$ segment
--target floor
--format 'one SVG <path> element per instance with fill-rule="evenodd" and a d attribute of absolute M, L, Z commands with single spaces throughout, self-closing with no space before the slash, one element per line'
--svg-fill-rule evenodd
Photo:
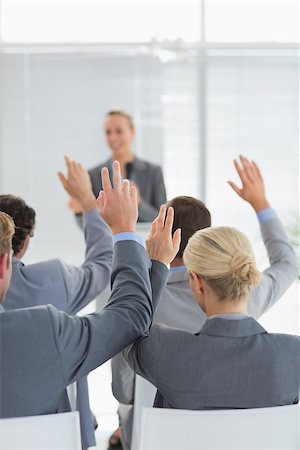
<path fill-rule="evenodd" d="M 117 428 L 118 423 L 117 410 L 118 405 L 111 392 L 111 376 L 110 363 L 108 362 L 90 373 L 88 378 L 91 408 L 97 418 L 98 426 L 96 433 L 97 450 L 106 450 L 108 440 L 113 431 Z"/>

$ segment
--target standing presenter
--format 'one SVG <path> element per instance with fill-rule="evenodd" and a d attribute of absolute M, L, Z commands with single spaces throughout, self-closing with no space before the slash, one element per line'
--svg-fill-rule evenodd
<path fill-rule="evenodd" d="M 131 116 L 123 110 L 112 110 L 106 114 L 104 125 L 104 130 L 107 143 L 111 151 L 111 158 L 88 171 L 91 181 L 94 194 L 97 197 L 102 187 L 100 174 L 102 167 L 107 167 L 112 180 L 112 162 L 116 160 L 120 161 L 122 178 L 130 179 L 130 183 L 136 187 L 138 194 L 138 222 L 152 222 L 157 215 L 161 204 L 165 203 L 166 199 L 166 192 L 161 167 L 140 159 L 132 152 L 132 145 L 135 135 L 135 128 Z M 75 212 L 79 220 L 81 212 L 76 203 L 72 198 L 69 204 L 71 209 Z"/>

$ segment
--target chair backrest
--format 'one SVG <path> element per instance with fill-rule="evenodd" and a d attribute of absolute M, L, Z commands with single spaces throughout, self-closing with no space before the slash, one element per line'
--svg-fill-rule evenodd
<path fill-rule="evenodd" d="M 205 450 L 223 450 L 227 449 L 234 450 L 300 450 L 300 412 L 299 405 L 291 405 L 268 408 L 233 410 L 196 411 L 153 408 L 143 408 L 142 414 L 139 450 L 194 450 L 198 449 Z"/>
<path fill-rule="evenodd" d="M 79 420 L 79 413 L 75 410 L 74 412 L 57 414 L 23 417 L 3 419 L 0 420 L 0 446 L 1 450 L 59 450 L 82 450 Z"/>
<path fill-rule="evenodd" d="M 157 389 L 150 382 L 138 375 L 136 375 L 135 380 L 135 392 L 134 399 L 133 416 L 132 437 L 131 446 L 131 450 L 139 450 L 139 443 L 140 437 L 141 423 L 142 407 L 152 407 L 153 405 Z"/>

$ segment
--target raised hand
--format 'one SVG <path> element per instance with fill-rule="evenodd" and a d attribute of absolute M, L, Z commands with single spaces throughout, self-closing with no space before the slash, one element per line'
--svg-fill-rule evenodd
<path fill-rule="evenodd" d="M 87 211 L 96 207 L 96 200 L 94 195 L 92 189 L 90 178 L 87 171 L 83 168 L 81 164 L 71 160 L 68 156 L 65 156 L 65 161 L 67 168 L 67 174 L 66 178 L 62 172 L 58 172 L 58 176 L 64 188 L 71 198 L 76 200 L 69 202 L 70 206 L 76 205 L 77 211 L 75 212 Z"/>
<path fill-rule="evenodd" d="M 161 205 L 157 218 L 153 221 L 149 237 L 146 241 L 146 246 L 148 254 L 150 258 L 161 262 L 167 265 L 171 263 L 178 253 L 181 239 L 181 229 L 178 228 L 172 237 L 172 229 L 174 217 L 174 209 L 170 206 L 167 211 L 166 205 Z"/>
<path fill-rule="evenodd" d="M 125 179 L 121 184 L 121 178 L 120 165 L 118 161 L 114 161 L 113 164 L 113 187 L 112 187 L 109 176 L 109 172 L 107 168 L 103 168 L 101 172 L 103 190 L 100 193 L 97 202 L 98 207 L 103 218 L 110 227 L 113 234 L 124 232 L 130 232 L 135 231 L 138 216 L 137 193 L 136 188 L 130 185 L 129 180 Z"/>
<path fill-rule="evenodd" d="M 264 181 L 259 168 L 254 161 L 250 161 L 244 156 L 240 155 L 240 163 L 236 160 L 234 160 L 234 164 L 239 176 L 242 183 L 242 187 L 240 188 L 234 183 L 232 181 L 228 181 L 228 183 L 232 188 L 241 198 L 250 203 L 257 213 L 258 212 L 270 206 L 266 198 L 265 193 Z"/>

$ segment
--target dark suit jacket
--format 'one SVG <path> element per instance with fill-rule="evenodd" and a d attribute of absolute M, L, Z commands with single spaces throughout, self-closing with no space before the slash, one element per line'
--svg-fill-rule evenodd
<path fill-rule="evenodd" d="M 139 222 L 152 222 L 157 215 L 161 204 L 166 203 L 166 192 L 161 167 L 142 160 L 136 157 L 134 161 L 130 165 L 128 176 L 131 180 L 135 182 L 139 188 L 142 200 L 142 202 L 139 208 Z M 101 175 L 100 175 L 102 167 L 108 167 L 112 181 L 112 160 L 108 160 L 103 163 L 89 170 L 89 173 L 92 183 L 93 192 L 97 198 L 99 192 L 102 188 Z"/>
<path fill-rule="evenodd" d="M 270 334 L 254 319 L 250 317 L 239 320 L 215 318 L 207 320 L 199 333 L 195 334 L 158 325 L 153 326 L 148 337 L 140 339 L 124 351 L 127 361 L 135 371 L 156 386 L 158 390 L 154 405 L 160 407 L 199 410 L 203 409 L 272 407 L 291 404 L 299 402 L 300 378 L 300 337 L 283 334 Z"/>

